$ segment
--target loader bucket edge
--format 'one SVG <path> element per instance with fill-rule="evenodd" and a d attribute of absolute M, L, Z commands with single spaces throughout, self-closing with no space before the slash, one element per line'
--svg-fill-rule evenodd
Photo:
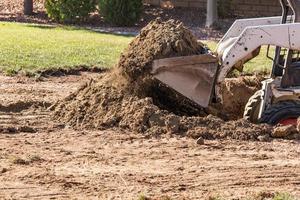
<path fill-rule="evenodd" d="M 179 57 L 161 59 L 153 61 L 152 69 L 152 73 L 154 77 L 160 81 L 204 108 L 207 108 L 210 102 L 215 84 L 216 77 L 218 70 L 218 59 L 216 56 L 209 54 L 202 54 L 204 55 L 199 55 Z"/>

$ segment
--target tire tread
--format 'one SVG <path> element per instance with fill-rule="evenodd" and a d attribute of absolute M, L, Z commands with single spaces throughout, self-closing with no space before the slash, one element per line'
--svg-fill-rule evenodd
<path fill-rule="evenodd" d="M 261 123 L 266 123 L 270 124 L 275 125 L 279 119 L 276 119 L 277 115 L 284 115 L 284 113 L 288 113 L 292 115 L 298 115 L 296 114 L 300 113 L 300 101 L 293 100 L 289 100 L 287 101 L 283 101 L 273 105 L 264 112 L 263 115 L 260 120 Z"/>
<path fill-rule="evenodd" d="M 253 115 L 255 115 L 255 111 L 258 105 L 259 106 L 261 102 L 261 99 L 264 94 L 263 90 L 257 90 L 254 95 L 250 97 L 250 98 L 247 103 L 245 107 L 244 114 L 244 119 L 248 120 L 252 122 L 257 122 L 257 119 L 254 118 L 257 118 Z"/>

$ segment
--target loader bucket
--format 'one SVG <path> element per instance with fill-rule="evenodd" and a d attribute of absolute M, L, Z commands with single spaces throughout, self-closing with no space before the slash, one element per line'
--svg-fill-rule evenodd
<path fill-rule="evenodd" d="M 152 73 L 156 79 L 160 81 L 186 97 L 190 99 L 202 107 L 207 108 L 210 102 L 214 87 L 216 75 L 218 70 L 218 59 L 214 56 L 210 54 L 206 54 L 202 55 L 199 55 L 170 58 L 155 60 L 152 67 Z"/>

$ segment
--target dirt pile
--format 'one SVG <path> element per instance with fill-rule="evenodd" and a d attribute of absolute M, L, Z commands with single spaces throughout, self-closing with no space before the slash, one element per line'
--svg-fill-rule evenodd
<path fill-rule="evenodd" d="M 300 135 L 299 131 L 296 126 L 297 125 L 280 125 L 282 126 L 278 126 L 274 127 L 273 132 L 272 130 L 271 136 L 274 138 L 281 138 L 294 139 L 298 140 L 300 139 Z"/>
<path fill-rule="evenodd" d="M 173 20 L 166 21 L 164 22 L 158 19 L 151 22 L 145 27 L 141 31 L 139 35 L 132 41 L 122 55 L 119 61 L 118 66 L 130 81 L 136 81 L 144 78 L 149 75 L 149 74 L 153 60 L 157 59 L 174 57 L 179 56 L 185 56 L 192 55 L 201 54 L 205 53 L 205 49 L 201 43 L 197 41 L 197 39 L 181 22 Z"/>
<path fill-rule="evenodd" d="M 251 96 L 257 91 L 261 88 L 261 82 L 264 78 L 260 76 L 241 76 L 243 77 L 233 78 L 227 78 L 221 86 L 222 96 L 222 100 L 223 98 L 222 104 L 214 105 L 214 106 L 218 111 L 220 116 L 224 119 L 230 120 L 234 120 L 242 118 L 245 106 Z"/>
<path fill-rule="evenodd" d="M 173 20 L 163 21 L 159 19 L 156 19 L 143 28 L 138 36 L 130 43 L 128 47 L 121 56 L 117 67 L 119 71 L 127 80 L 130 86 L 127 89 L 129 90 L 140 98 L 151 97 L 156 105 L 163 109 L 173 112 L 180 115 L 197 115 L 204 116 L 203 109 L 187 99 L 172 90 L 152 77 L 150 72 L 152 68 L 152 64 L 155 59 L 169 58 L 171 57 L 203 54 L 207 51 L 203 44 L 197 41 L 197 39 L 181 22 Z"/>
<path fill-rule="evenodd" d="M 97 80 L 92 81 L 83 86 L 75 93 L 53 106 L 55 118 L 73 127 L 82 128 L 92 128 L 103 129 L 115 127 L 150 135 L 171 134 L 187 135 L 194 138 L 201 137 L 205 139 L 225 138 L 244 139 L 256 139 L 261 135 L 270 135 L 271 131 L 269 127 L 262 125 L 255 125 L 243 120 L 225 122 L 221 119 L 212 115 L 204 116 L 202 110 L 188 100 L 153 79 L 150 75 L 151 66 L 154 59 L 177 56 L 184 56 L 205 53 L 205 49 L 202 44 L 197 42 L 196 38 L 180 23 L 172 20 L 165 22 L 158 20 L 152 22 L 141 31 L 140 35 L 133 40 L 121 57 L 116 71 L 104 74 Z M 229 79 L 224 85 L 223 90 L 224 94 L 223 97 L 226 104 L 217 109 L 226 112 L 230 110 L 232 115 L 237 113 L 240 114 L 240 110 L 246 103 L 249 97 L 255 92 L 256 88 L 259 84 L 258 77 L 247 78 Z M 235 99 L 238 95 L 243 98 Z"/>
<path fill-rule="evenodd" d="M 267 125 L 257 125 L 253 124 L 246 120 L 242 119 L 235 121 L 228 121 L 226 122 L 214 116 L 210 115 L 204 118 L 203 118 L 205 123 L 199 124 L 193 122 L 200 120 L 196 118 L 186 118 L 192 126 L 188 126 L 187 132 L 187 136 L 197 139 L 197 138 L 201 137 L 205 139 L 227 139 L 250 140 L 257 140 L 259 136 L 270 135 L 271 131 L 271 127 Z"/>
<path fill-rule="evenodd" d="M 112 81 L 112 74 L 109 73 L 104 75 L 97 80 L 91 81 L 83 86 L 75 93 L 71 95 L 53 107 L 55 118 L 73 127 L 80 128 L 89 128 L 104 129 L 116 127 L 131 131 L 152 135 L 169 134 L 187 135 L 194 138 L 201 137 L 205 139 L 226 138 L 241 139 L 245 140 L 252 139 L 257 139 L 259 135 L 271 134 L 271 130 L 268 126 L 262 125 L 254 125 L 244 120 L 232 121 L 226 122 L 219 118 L 211 115 L 204 117 L 195 116 L 193 117 L 176 115 L 160 108 L 154 104 L 152 98 L 140 98 L 132 94 L 126 90 L 116 81 Z"/>

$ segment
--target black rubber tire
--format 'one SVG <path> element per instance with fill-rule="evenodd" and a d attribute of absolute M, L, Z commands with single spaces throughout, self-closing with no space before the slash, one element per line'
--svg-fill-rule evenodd
<path fill-rule="evenodd" d="M 275 125 L 279 123 L 282 120 L 290 118 L 298 118 L 300 115 L 300 101 L 295 101 L 289 100 L 291 101 L 284 101 L 273 105 L 264 112 L 260 121 L 262 123 L 266 123 L 271 125 Z"/>
<path fill-rule="evenodd" d="M 246 105 L 244 111 L 244 119 L 251 121 L 253 123 L 259 123 L 258 118 L 260 106 L 263 98 L 264 93 L 263 90 L 259 90 L 252 96 L 251 96 Z"/>

